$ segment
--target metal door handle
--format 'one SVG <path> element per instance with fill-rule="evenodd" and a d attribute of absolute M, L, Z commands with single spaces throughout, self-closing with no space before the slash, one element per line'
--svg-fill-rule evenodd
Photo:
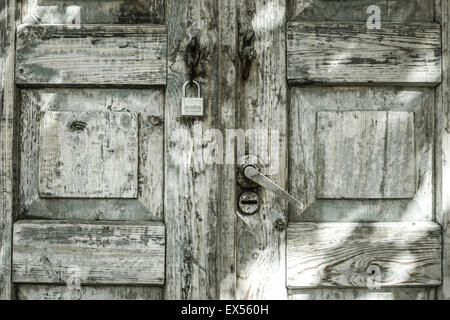
<path fill-rule="evenodd" d="M 267 189 L 271 191 L 288 202 L 292 205 L 301 210 L 305 209 L 305 205 L 296 199 L 284 190 L 274 182 L 260 172 L 252 165 L 247 165 L 243 170 L 245 177 L 246 177 L 262 187 Z"/>

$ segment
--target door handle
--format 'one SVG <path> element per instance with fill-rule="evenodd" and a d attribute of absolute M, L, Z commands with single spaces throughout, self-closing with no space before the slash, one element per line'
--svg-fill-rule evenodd
<path fill-rule="evenodd" d="M 245 177 L 249 179 L 260 186 L 272 192 L 288 202 L 292 205 L 302 211 L 305 207 L 305 205 L 296 199 L 282 188 L 266 176 L 259 171 L 254 165 L 248 165 L 244 167 L 243 174 L 244 172 Z"/>

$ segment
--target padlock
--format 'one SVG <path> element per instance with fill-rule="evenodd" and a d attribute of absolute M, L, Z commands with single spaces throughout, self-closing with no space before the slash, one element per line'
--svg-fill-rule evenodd
<path fill-rule="evenodd" d="M 183 94 L 182 101 L 182 108 L 181 115 L 184 116 L 203 116 L 203 98 L 201 98 L 200 85 L 198 82 L 194 81 L 193 82 L 197 87 L 198 88 L 198 92 L 197 97 L 193 98 L 189 97 L 186 97 L 186 86 L 191 82 L 187 81 L 183 86 L 182 93 Z"/>

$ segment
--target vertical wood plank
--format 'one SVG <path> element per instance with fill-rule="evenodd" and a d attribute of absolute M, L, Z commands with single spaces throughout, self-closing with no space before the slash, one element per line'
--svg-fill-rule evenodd
<path fill-rule="evenodd" d="M 231 163 L 225 162 L 219 169 L 219 187 L 221 191 L 219 194 L 217 224 L 217 298 L 223 300 L 235 299 L 236 295 L 236 252 L 235 248 L 236 218 L 235 211 L 236 195 L 235 166 Z M 236 17 L 237 11 L 234 1 L 220 0 L 218 8 L 219 12 L 218 30 L 219 44 L 219 64 L 218 68 L 219 76 L 218 92 L 219 98 L 219 128 L 223 135 L 230 129 L 235 128 L 236 114 L 236 86 L 235 86 L 237 74 L 236 67 L 236 59 L 237 55 L 236 46 L 237 28 Z M 226 151 L 226 156 L 236 160 L 233 140 L 231 142 L 228 138 L 224 143 L 224 147 Z M 229 153 L 228 150 L 234 151 Z"/>
<path fill-rule="evenodd" d="M 219 195 L 217 171 L 217 165 L 204 163 L 205 148 L 214 148 L 215 140 L 204 143 L 202 137 L 205 131 L 216 126 L 219 109 L 217 98 L 217 57 L 218 53 L 217 34 L 217 1 L 193 0 L 186 1 L 168 0 L 166 4 L 166 22 L 168 34 L 168 78 L 166 90 L 165 125 L 165 219 L 167 234 L 166 277 L 164 294 L 166 299 L 216 299 L 216 240 L 217 206 L 217 199 Z M 195 119 L 181 117 L 181 90 L 184 82 L 188 80 L 184 59 L 185 48 L 193 36 L 197 36 L 201 46 L 201 59 L 198 69 L 199 78 L 195 79 L 200 82 L 205 105 L 203 117 Z"/>
<path fill-rule="evenodd" d="M 450 29 L 449 23 L 450 17 L 450 6 L 448 1 L 436 1 L 436 6 L 440 6 L 437 12 L 436 18 L 442 25 L 443 63 L 443 81 L 436 91 L 437 109 L 438 111 L 436 117 L 438 121 L 437 139 L 436 158 L 436 174 L 437 178 L 436 197 L 436 221 L 441 224 L 443 229 L 443 280 L 442 285 L 438 291 L 438 298 L 447 300 L 450 299 L 450 164 L 449 162 L 450 156 L 450 79 L 449 75 L 450 69 L 449 37 Z"/>
<path fill-rule="evenodd" d="M 16 0 L 1 1 L 0 8 L 0 34 L 1 39 L 0 44 L 0 94 L 1 116 L 0 132 L 1 158 L 0 162 L 1 166 L 0 184 L 1 188 L 0 205 L 1 205 L 0 218 L 0 300 L 10 299 L 12 295 L 11 272 L 11 245 L 13 214 L 13 169 L 14 103 L 14 72 L 15 22 L 15 12 Z"/>
<path fill-rule="evenodd" d="M 287 174 L 286 158 L 287 140 L 286 135 L 287 91 L 285 58 L 286 54 L 285 35 L 285 21 L 286 5 L 285 0 L 268 1 L 264 0 L 237 1 L 241 28 L 250 22 L 255 33 L 254 47 L 256 54 L 248 79 L 239 81 L 238 90 L 238 127 L 245 130 L 252 129 L 265 135 L 266 139 L 260 137 L 247 142 L 252 152 L 271 166 L 271 178 L 285 189 Z M 261 190 L 261 208 L 258 214 L 246 216 L 238 212 L 237 229 L 237 299 L 287 299 L 285 276 L 285 245 L 286 203 L 270 192 Z M 273 150 L 269 142 L 277 133 L 279 138 Z"/>

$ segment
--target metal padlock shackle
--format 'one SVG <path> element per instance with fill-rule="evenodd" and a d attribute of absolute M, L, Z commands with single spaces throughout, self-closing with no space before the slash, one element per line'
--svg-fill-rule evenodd
<path fill-rule="evenodd" d="M 201 96 L 201 89 L 200 85 L 197 81 L 193 80 L 192 83 L 193 83 L 197 86 L 198 90 L 197 89 L 198 93 L 198 98 L 202 97 Z M 188 81 L 186 82 L 185 82 L 182 88 L 182 92 L 184 99 L 186 96 L 186 89 L 187 85 L 192 81 Z"/>

